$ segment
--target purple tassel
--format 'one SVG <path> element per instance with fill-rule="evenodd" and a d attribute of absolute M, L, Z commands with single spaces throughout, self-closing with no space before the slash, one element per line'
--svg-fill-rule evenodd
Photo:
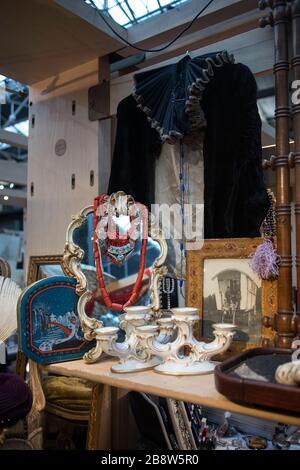
<path fill-rule="evenodd" d="M 258 274 L 259 277 L 264 280 L 273 280 L 278 278 L 279 274 L 279 270 L 280 258 L 274 248 L 273 244 L 271 240 L 267 239 L 257 248 L 255 253 L 251 257 L 249 264 L 253 271 Z"/>

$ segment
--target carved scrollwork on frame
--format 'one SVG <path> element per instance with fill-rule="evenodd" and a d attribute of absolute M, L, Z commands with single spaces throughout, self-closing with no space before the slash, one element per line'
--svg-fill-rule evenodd
<path fill-rule="evenodd" d="M 80 264 L 84 256 L 84 252 L 73 240 L 73 235 L 75 230 L 81 227 L 86 220 L 87 215 L 93 211 L 93 206 L 88 206 L 80 211 L 78 214 L 72 217 L 72 220 L 68 227 L 67 232 L 65 246 L 62 263 L 62 267 L 65 274 L 70 277 L 77 279 L 76 291 L 78 295 L 82 294 L 86 291 L 87 287 L 87 280 L 84 274 L 81 269 Z"/>
<path fill-rule="evenodd" d="M 102 322 L 94 318 L 91 318 L 86 315 L 86 305 L 91 298 L 91 292 L 87 291 L 81 295 L 79 299 L 77 308 L 82 330 L 84 334 L 85 340 L 90 341 L 94 339 L 96 335 L 95 331 L 103 326 Z"/>
<path fill-rule="evenodd" d="M 87 289 L 87 279 L 81 268 L 81 263 L 84 256 L 84 251 L 73 241 L 74 231 L 82 226 L 86 221 L 88 215 L 93 212 L 93 206 L 89 206 L 82 209 L 77 215 L 73 216 L 67 230 L 65 248 L 62 261 L 62 267 L 65 274 L 70 277 L 75 278 L 77 282 L 76 287 L 76 292 L 80 297 L 78 303 L 78 313 L 82 329 L 86 340 L 91 341 L 95 336 L 94 331 L 98 328 L 102 327 L 102 322 L 96 319 L 88 317 L 85 312 L 86 303 L 90 300 L 91 294 Z"/>

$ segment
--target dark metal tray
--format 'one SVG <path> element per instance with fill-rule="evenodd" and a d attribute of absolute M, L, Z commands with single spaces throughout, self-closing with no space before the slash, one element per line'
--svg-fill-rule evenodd
<path fill-rule="evenodd" d="M 215 383 L 218 391 L 232 401 L 249 406 L 258 406 L 270 408 L 300 415 L 300 387 L 283 385 L 276 383 L 275 377 L 275 373 L 278 366 L 291 360 L 292 350 L 270 348 L 255 348 L 246 351 L 225 361 L 216 367 L 215 372 Z"/>

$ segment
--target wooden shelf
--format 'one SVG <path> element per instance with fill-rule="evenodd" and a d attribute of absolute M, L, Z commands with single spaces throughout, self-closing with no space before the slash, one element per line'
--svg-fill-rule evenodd
<path fill-rule="evenodd" d="M 292 425 L 300 426 L 300 417 L 265 410 L 256 408 L 242 406 L 232 402 L 217 392 L 214 382 L 214 375 L 192 376 L 181 376 L 181 377 L 161 375 L 153 371 L 125 374 L 118 374 L 110 372 L 111 367 L 116 361 L 109 359 L 102 360 L 96 364 L 85 364 L 82 360 L 55 364 L 44 367 L 50 373 L 81 378 L 89 380 L 95 383 L 103 383 L 117 388 L 148 393 L 159 396 L 171 398 L 205 406 L 277 422 Z"/>

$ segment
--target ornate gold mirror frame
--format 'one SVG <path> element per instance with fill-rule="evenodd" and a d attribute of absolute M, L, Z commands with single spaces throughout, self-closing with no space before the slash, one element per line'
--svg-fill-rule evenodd
<path fill-rule="evenodd" d="M 87 221 L 87 217 L 94 211 L 94 206 L 89 206 L 84 208 L 76 215 L 72 217 L 72 220 L 67 229 L 65 246 L 62 263 L 63 270 L 66 275 L 77 280 L 76 291 L 80 297 L 78 303 L 78 313 L 85 338 L 88 340 L 94 339 L 96 335 L 95 330 L 103 326 L 101 321 L 95 318 L 91 318 L 87 316 L 85 311 L 86 305 L 91 298 L 92 292 L 88 290 L 88 281 L 81 267 L 81 263 L 85 254 L 83 249 L 75 243 L 73 238 L 75 230 L 81 227 Z M 167 244 L 164 238 L 161 230 L 156 223 L 153 214 L 149 213 L 148 220 L 148 230 L 150 238 L 159 244 L 160 250 L 160 254 L 152 265 L 149 290 L 150 290 L 150 305 L 154 315 L 158 315 L 160 307 L 160 281 L 163 276 L 167 274 L 167 269 L 164 264 L 167 256 Z M 119 205 L 120 210 L 124 209 L 124 201 L 126 201 L 126 197 L 133 199 L 133 198 L 120 191 L 112 195 Z"/>

